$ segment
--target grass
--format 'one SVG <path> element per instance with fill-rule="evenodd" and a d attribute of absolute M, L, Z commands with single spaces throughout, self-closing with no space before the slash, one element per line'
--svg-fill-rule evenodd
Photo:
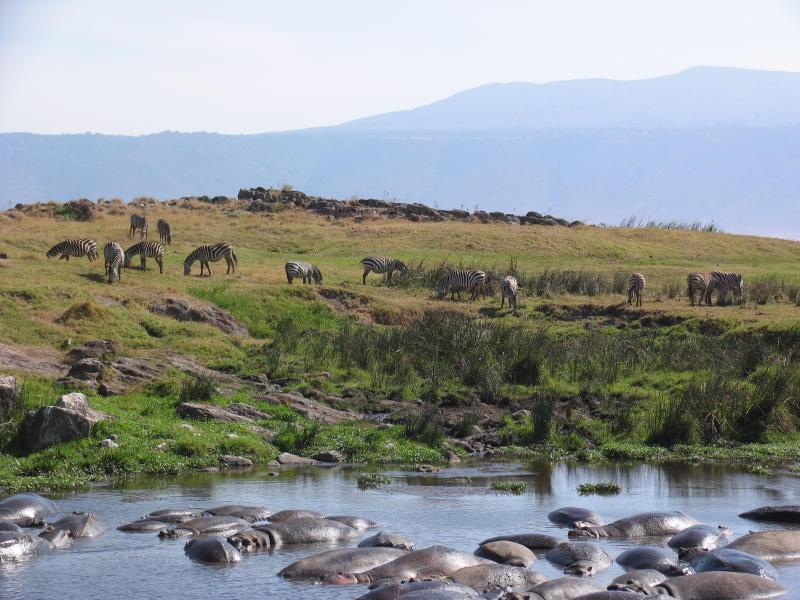
<path fill-rule="evenodd" d="M 607 481 L 601 481 L 603 482 L 589 483 L 582 483 L 577 486 L 577 490 L 580 495 L 616 495 L 620 493 L 621 489 L 620 485 L 615 482 Z"/>
<path fill-rule="evenodd" d="M 527 484 L 522 481 L 495 481 L 491 483 L 490 488 L 494 491 L 511 493 L 517 495 L 524 493 L 527 488 Z"/>
<path fill-rule="evenodd" d="M 357 479 L 357 487 L 362 490 L 371 489 L 387 485 L 391 483 L 391 478 L 385 475 L 376 473 L 360 474 Z"/>

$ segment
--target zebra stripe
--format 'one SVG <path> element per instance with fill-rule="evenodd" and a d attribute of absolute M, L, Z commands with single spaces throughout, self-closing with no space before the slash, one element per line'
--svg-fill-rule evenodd
<path fill-rule="evenodd" d="M 46 254 L 48 259 L 60 254 L 59 259 L 64 259 L 69 260 L 70 256 L 77 257 L 81 257 L 86 256 L 90 262 L 100 257 L 97 250 L 96 241 L 89 239 L 69 239 L 61 242 L 52 247 Z"/>
<path fill-rule="evenodd" d="M 691 304 L 693 307 L 695 304 L 695 295 L 698 291 L 700 295 L 699 298 L 698 305 L 702 305 L 705 298 L 710 305 L 710 295 L 708 295 L 708 291 L 710 284 L 711 277 L 709 273 L 702 273 L 697 272 L 691 273 L 687 276 L 687 289 Z"/>
<path fill-rule="evenodd" d="M 504 308 L 505 299 L 508 298 L 510 306 L 515 310 L 517 309 L 518 287 L 518 282 L 516 278 L 512 276 L 506 276 L 501 283 L 501 309 Z"/>
<path fill-rule="evenodd" d="M 437 294 L 441 298 L 450 292 L 452 301 L 456 293 L 461 300 L 460 291 L 471 291 L 471 300 L 475 300 L 479 293 L 485 296 L 485 286 L 487 279 L 486 273 L 479 270 L 473 270 L 459 269 L 452 272 L 438 281 L 436 287 Z"/>
<path fill-rule="evenodd" d="M 129 268 L 133 257 L 139 254 L 142 272 L 146 270 L 146 258 L 153 258 L 157 263 L 159 267 L 159 271 L 163 274 L 163 257 L 165 253 L 165 249 L 160 243 L 152 241 L 141 241 L 128 248 L 125 252 L 124 263 L 125 268 Z"/>
<path fill-rule="evenodd" d="M 209 262 L 216 262 L 224 258 L 228 267 L 226 273 L 235 272 L 235 268 L 238 263 L 237 257 L 231 244 L 226 242 L 223 242 L 212 245 L 203 245 L 194 250 L 184 261 L 184 275 L 190 275 L 192 265 L 196 260 L 201 262 L 201 275 L 202 277 L 204 268 L 208 270 L 208 275 L 211 275 Z"/>
<path fill-rule="evenodd" d="M 743 298 L 744 286 L 744 279 L 739 273 L 714 271 L 710 273 L 710 283 L 707 290 L 707 300 L 710 305 L 711 301 L 711 295 L 716 290 L 718 294 L 717 304 L 723 303 L 729 291 L 733 293 L 735 301 L 741 302 Z"/>
<path fill-rule="evenodd" d="M 287 278 L 289 284 L 292 284 L 294 278 L 301 278 L 304 283 L 311 283 L 313 281 L 318 284 L 322 284 L 323 278 L 320 269 L 315 265 L 306 262 L 290 261 L 285 264 L 285 270 Z"/>
<path fill-rule="evenodd" d="M 105 269 L 108 279 L 108 283 L 112 283 L 114 279 L 121 280 L 121 268 L 125 259 L 125 254 L 120 244 L 115 241 L 110 241 L 105 245 L 104 250 Z"/>
<path fill-rule="evenodd" d="M 159 219 L 157 222 L 157 228 L 159 235 L 160 241 L 171 245 L 171 228 L 169 223 L 163 219 Z"/>
<path fill-rule="evenodd" d="M 642 305 L 642 298 L 643 292 L 646 286 L 646 281 L 644 276 L 640 273 L 634 273 L 629 277 L 628 290 L 628 303 L 629 305 L 635 300 L 637 307 Z"/>
<path fill-rule="evenodd" d="M 395 259 L 383 257 L 371 257 L 363 258 L 360 262 L 364 270 L 362 278 L 362 283 L 366 286 L 366 277 L 371 272 L 382 274 L 387 273 L 387 284 L 391 284 L 392 275 L 395 270 L 403 273 L 407 273 L 407 267 L 402 261 Z"/>
<path fill-rule="evenodd" d="M 134 214 L 130 216 L 130 222 L 129 237 L 134 237 L 136 230 L 139 229 L 140 231 L 140 239 L 147 239 L 148 229 L 148 225 L 146 217 L 142 215 Z"/>

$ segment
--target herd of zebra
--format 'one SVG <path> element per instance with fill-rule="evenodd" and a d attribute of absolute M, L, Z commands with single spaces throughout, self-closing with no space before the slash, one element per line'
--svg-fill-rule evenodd
<path fill-rule="evenodd" d="M 148 225 L 146 217 L 134 213 L 130 218 L 129 237 L 134 237 L 139 230 L 141 240 L 124 251 L 117 241 L 109 241 L 104 248 L 105 270 L 109 283 L 121 279 L 121 268 L 130 266 L 133 257 L 140 256 L 141 270 L 146 270 L 146 258 L 155 259 L 162 274 L 165 249 L 161 242 L 171 244 L 171 226 L 163 219 L 158 219 L 157 226 L 160 242 L 147 241 Z M 695 306 L 695 298 L 699 295 L 698 304 L 711 305 L 712 295 L 716 290 L 720 304 L 731 291 L 735 300 L 742 302 L 745 282 L 739 273 L 713 271 L 709 273 L 690 273 L 687 278 L 687 287 L 691 305 Z M 461 292 L 470 292 L 470 301 L 487 295 L 487 273 L 476 269 L 455 269 L 436 282 L 435 291 L 439 298 L 444 298 L 449 292 L 451 300 L 461 299 Z M 235 272 L 238 260 L 231 244 L 226 241 L 211 245 L 202 245 L 189 254 L 184 261 L 184 275 L 189 275 L 194 262 L 200 261 L 200 275 L 211 274 L 209 263 L 225 259 L 228 273 Z M 90 239 L 70 239 L 58 243 L 47 252 L 48 259 L 57 255 L 62 259 L 87 256 L 90 262 L 99 258 L 96 242 Z M 385 275 L 389 285 L 396 270 L 403 277 L 408 271 L 407 265 L 398 259 L 371 256 L 360 260 L 363 268 L 362 283 L 366 286 L 366 277 L 372 272 Z M 291 261 L 283 265 L 288 283 L 292 285 L 293 279 L 300 279 L 305 283 L 322 283 L 323 277 L 320 268 L 308 262 Z M 519 283 L 515 276 L 509 275 L 502 280 L 500 287 L 501 309 L 505 307 L 506 299 L 515 312 L 517 308 Z M 628 281 L 628 303 L 641 307 L 646 281 L 644 274 L 632 273 Z"/>

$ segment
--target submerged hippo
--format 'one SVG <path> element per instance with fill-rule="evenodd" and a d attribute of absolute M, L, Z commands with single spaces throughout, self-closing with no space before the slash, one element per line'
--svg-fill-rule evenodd
<path fill-rule="evenodd" d="M 679 599 L 720 600 L 756 600 L 780 597 L 787 591 L 783 586 L 771 580 L 745 573 L 715 572 L 707 572 L 694 575 L 689 575 L 668 579 L 652 588 L 653 593 L 664 595 Z"/>
<path fill-rule="evenodd" d="M 795 559 L 800 558 L 800 530 L 769 530 L 753 532 L 741 537 L 724 547 L 727 548 L 740 550 L 769 561 Z"/>
<path fill-rule="evenodd" d="M 693 549 L 710 550 L 717 548 L 727 542 L 727 538 L 733 535 L 733 530 L 721 525 L 716 527 L 709 526 L 704 524 L 699 524 L 687 528 L 674 535 L 667 543 L 669 547 L 674 549 L 679 552 Z"/>
<path fill-rule="evenodd" d="M 616 559 L 616 562 L 626 569 L 631 570 L 652 569 L 670 576 L 684 575 L 692 572 L 679 565 L 677 555 L 672 551 L 666 548 L 657 546 L 639 546 L 622 552 Z"/>
<path fill-rule="evenodd" d="M 533 533 L 524 533 L 520 534 L 512 534 L 493 537 L 480 542 L 481 546 L 491 542 L 502 541 L 511 541 L 522 545 L 534 551 L 542 551 L 549 550 L 554 548 L 563 541 L 552 535 Z"/>
<path fill-rule="evenodd" d="M 419 599 L 448 600 L 458 600 L 478 597 L 478 592 L 468 586 L 443 580 L 413 581 L 387 584 L 380 586 L 357 598 L 357 600 L 395 600 L 399 598 Z"/>
<path fill-rule="evenodd" d="M 356 546 L 361 547 L 387 547 L 408 550 L 413 550 L 414 542 L 400 535 L 382 531 L 372 536 L 364 539 Z"/>
<path fill-rule="evenodd" d="M 766 506 L 757 508 L 740 514 L 741 518 L 759 521 L 766 521 L 786 523 L 800 523 L 800 505 L 785 505 L 781 506 Z"/>
<path fill-rule="evenodd" d="M 273 513 L 264 507 L 233 505 L 226 505 L 205 510 L 204 514 L 219 516 L 229 516 L 239 518 L 251 522 L 262 521 L 267 519 Z"/>
<path fill-rule="evenodd" d="M 54 502 L 44 497 L 34 493 L 22 493 L 10 496 L 0 501 L 0 520 L 12 521 L 24 527 L 41 525 L 44 518 L 58 513 L 58 507 Z"/>
<path fill-rule="evenodd" d="M 574 528 L 568 534 L 570 538 L 600 538 L 604 537 L 631 538 L 663 536 L 672 536 L 687 528 L 702 523 L 678 511 L 670 511 L 666 512 L 648 512 L 621 519 L 603 526 L 595 526 L 578 522 L 574 524 Z"/>
<path fill-rule="evenodd" d="M 330 575 L 340 573 L 358 573 L 372 569 L 392 561 L 406 554 L 405 549 L 385 548 L 349 548 L 329 550 L 297 561 L 289 565 L 280 571 L 278 575 L 287 578 L 313 578 L 317 579 Z"/>
<path fill-rule="evenodd" d="M 184 551 L 189 558 L 202 562 L 217 563 L 229 563 L 241 561 L 241 556 L 238 550 L 231 545 L 223 538 L 214 536 L 189 539 L 184 547 Z"/>
<path fill-rule="evenodd" d="M 178 524 L 173 527 L 168 529 L 162 529 L 159 533 L 159 537 L 166 538 L 172 538 L 187 535 L 205 535 L 210 534 L 229 535 L 242 530 L 251 524 L 246 521 L 237 517 L 219 516 L 203 516 Z"/>
<path fill-rule="evenodd" d="M 388 563 L 361 573 L 349 573 L 341 575 L 337 578 L 336 583 L 368 583 L 378 581 L 383 579 L 398 578 L 406 579 L 428 577 L 447 577 L 460 569 L 483 564 L 493 564 L 492 562 L 469 554 L 441 546 L 433 546 L 428 548 L 410 552 Z"/>
<path fill-rule="evenodd" d="M 482 593 L 497 588 L 506 588 L 516 591 L 525 590 L 534 585 L 544 582 L 547 578 L 541 574 L 526 568 L 497 564 L 488 564 L 465 567 L 451 574 L 450 578 L 457 583 L 468 586 Z"/>
<path fill-rule="evenodd" d="M 488 542 L 482 545 L 475 551 L 475 555 L 502 564 L 519 567 L 527 567 L 535 561 L 536 557 L 532 550 L 518 543 L 505 540 L 498 540 L 500 541 Z"/>
<path fill-rule="evenodd" d="M 69 531 L 72 537 L 75 539 L 86 537 L 94 537 L 103 533 L 105 528 L 92 512 L 73 512 L 72 515 L 66 516 L 53 523 L 48 523 L 46 528 L 41 535 L 49 539 L 52 533 L 59 531 Z"/>
<path fill-rule="evenodd" d="M 154 511 L 142 517 L 142 520 L 155 520 L 164 523 L 183 523 L 197 518 L 202 515 L 199 512 L 182 509 L 162 509 L 160 510 Z"/>
<path fill-rule="evenodd" d="M 228 541 L 235 546 L 243 550 L 255 550 L 260 548 L 277 547 L 284 545 L 316 543 L 331 543 L 355 541 L 360 536 L 359 531 L 340 522 L 318 517 L 301 517 L 280 522 L 256 526 L 253 531 L 242 532 L 229 537 Z"/>
<path fill-rule="evenodd" d="M 582 522 L 594 525 L 602 525 L 605 523 L 598 514 L 588 509 L 576 507 L 563 507 L 553 511 L 548 514 L 548 519 L 553 523 L 570 527 L 576 522 Z"/>
<path fill-rule="evenodd" d="M 23 530 L 16 522 L 12 521 L 4 521 L 0 520 L 0 531 L 9 531 L 18 532 Z"/>
<path fill-rule="evenodd" d="M 335 516 L 329 516 L 325 518 L 343 523 L 360 531 L 363 531 L 380 527 L 378 523 L 369 519 L 359 517 L 340 515 Z"/>
<path fill-rule="evenodd" d="M 615 578 L 608 587 L 608 590 L 631 591 L 644 592 L 649 588 L 658 584 L 667 579 L 666 575 L 654 569 L 636 569 L 625 573 Z"/>
<path fill-rule="evenodd" d="M 165 522 L 149 519 L 141 519 L 117 527 L 118 530 L 130 533 L 133 532 L 159 532 L 165 529 Z"/>
<path fill-rule="evenodd" d="M 564 567 L 564 573 L 569 575 L 590 576 L 607 569 L 612 563 L 611 559 L 602 547 L 596 544 L 584 542 L 562 542 L 546 553 L 545 558 L 553 564 Z"/>
<path fill-rule="evenodd" d="M 23 531 L 0 531 L 0 564 L 14 561 L 22 559 L 55 549 L 65 547 L 64 538 L 70 539 L 68 533 L 63 532 L 57 536 L 57 545 L 42 537 L 36 536 Z"/>
<path fill-rule="evenodd" d="M 777 572 L 773 566 L 765 560 L 743 551 L 730 548 L 722 548 L 706 552 L 697 552 L 689 561 L 693 569 L 697 572 L 722 571 L 747 573 L 775 580 L 778 576 Z"/>
<path fill-rule="evenodd" d="M 305 510 L 284 510 L 272 514 L 267 519 L 272 523 L 276 523 L 292 519 L 303 518 L 324 518 L 323 514 L 315 511 Z"/>
<path fill-rule="evenodd" d="M 572 577 L 563 577 L 538 584 L 530 588 L 529 600 L 571 600 L 582 595 L 598 592 L 604 589 L 598 585 L 589 581 Z"/>

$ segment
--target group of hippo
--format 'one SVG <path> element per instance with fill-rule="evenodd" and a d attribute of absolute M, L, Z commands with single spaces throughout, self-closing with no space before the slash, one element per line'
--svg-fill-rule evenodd
<path fill-rule="evenodd" d="M 183 548 L 188 557 L 199 562 L 226 563 L 239 562 L 244 554 L 299 544 L 351 544 L 358 541 L 356 546 L 323 551 L 288 565 L 277 575 L 332 584 L 369 584 L 369 590 L 358 600 L 464 600 L 474 598 L 497 600 L 630 600 L 669 598 L 688 600 L 738 600 L 782 597 L 788 590 L 778 582 L 774 562 L 800 559 L 800 529 L 779 529 L 751 532 L 729 543 L 732 531 L 722 526 L 708 526 L 680 512 L 646 512 L 605 524 L 594 511 L 572 507 L 559 508 L 547 516 L 552 522 L 569 528 L 567 540 L 543 533 L 518 533 L 485 539 L 472 554 L 440 546 L 416 549 L 413 542 L 401 535 L 383 531 L 365 537 L 365 531 L 380 528 L 377 523 L 361 517 L 333 515 L 304 510 L 288 510 L 272 513 L 264 507 L 228 505 L 200 511 L 166 509 L 154 512 L 117 528 L 129 533 L 154 533 L 163 538 L 190 537 Z M 12 561 L 47 551 L 68 547 L 75 539 L 99 535 L 104 529 L 93 513 L 75 513 L 49 523 L 48 518 L 59 513 L 56 503 L 37 494 L 23 493 L 0 500 L 0 562 Z M 800 524 L 800 506 L 762 507 L 740 515 L 748 519 Z M 604 537 L 652 543 L 624 551 L 613 560 L 597 540 Z M 608 568 L 615 561 L 627 571 L 604 590 L 589 577 Z M 540 557 L 563 570 L 565 576 L 550 580 L 531 567 Z M 38 534 L 24 528 L 43 528 Z"/>

